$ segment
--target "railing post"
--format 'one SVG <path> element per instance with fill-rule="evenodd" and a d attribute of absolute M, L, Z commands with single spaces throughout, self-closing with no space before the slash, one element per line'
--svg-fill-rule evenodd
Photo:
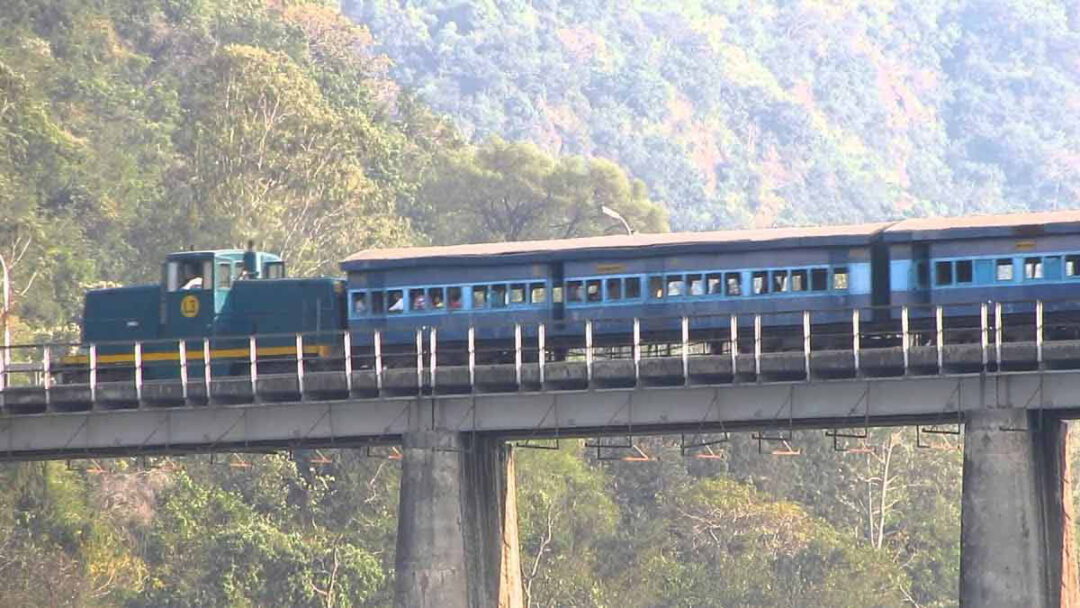
<path fill-rule="evenodd" d="M 633 356 L 635 379 L 635 385 L 640 381 L 641 344 L 640 319 L 635 316 L 633 323 Z"/>
<path fill-rule="evenodd" d="M 47 345 L 43 347 L 43 353 L 42 366 L 43 376 L 42 380 L 45 393 L 45 404 L 47 409 L 51 409 L 51 347 Z"/>
<path fill-rule="evenodd" d="M 430 367 L 430 371 L 429 375 L 430 379 L 430 384 L 433 392 L 436 386 L 437 352 L 437 328 L 432 327 L 430 333 L 430 355 L 429 359 Z"/>
<path fill-rule="evenodd" d="M 382 393 L 384 377 L 383 372 L 382 338 L 381 330 L 375 330 L 373 337 L 373 344 L 375 360 L 374 362 L 376 375 L 376 386 L 378 394 Z"/>
<path fill-rule="evenodd" d="M 344 368 L 347 392 L 351 397 L 353 380 L 352 378 L 353 366 L 352 356 L 351 333 L 347 328 L 343 335 Z"/>
<path fill-rule="evenodd" d="M 591 387 L 593 376 L 593 328 L 591 319 L 585 321 L 585 339 L 587 382 Z"/>
<path fill-rule="evenodd" d="M 755 314 L 754 319 L 754 348 L 755 370 L 755 376 L 756 380 L 760 381 L 761 369 L 762 341 L 762 323 L 760 314 Z"/>
<path fill-rule="evenodd" d="M 96 406 L 97 396 L 97 348 L 96 344 L 89 344 L 89 386 L 91 403 L 91 407 Z"/>
<path fill-rule="evenodd" d="M 180 374 L 182 400 L 186 404 L 188 400 L 188 382 L 189 378 L 186 341 L 182 339 L 178 341 L 179 368 Z"/>
<path fill-rule="evenodd" d="M 684 385 L 689 383 L 690 380 L 689 375 L 689 318 L 684 315 L 681 319 L 681 330 L 682 348 L 681 352 L 682 358 L 682 366 L 684 381 Z"/>
<path fill-rule="evenodd" d="M 475 328 L 471 324 L 468 330 L 468 358 L 469 378 L 470 390 L 475 390 L 476 357 L 475 342 Z"/>
<path fill-rule="evenodd" d="M 10 347 L 6 345 L 0 344 L 0 392 L 4 392 L 6 385 L 6 360 L 8 356 L 8 351 Z"/>
<path fill-rule="evenodd" d="M 988 305 L 986 302 L 985 302 L 980 303 L 980 338 L 982 365 L 982 370 L 985 372 L 988 366 L 989 360 L 989 355 L 988 351 L 989 345 Z"/>
<path fill-rule="evenodd" d="M 860 375 L 861 365 L 861 335 L 860 310 L 856 307 L 852 312 L 852 329 L 853 333 L 852 338 L 853 358 L 854 370 L 856 375 Z"/>
<path fill-rule="evenodd" d="M 297 379 L 297 385 L 300 398 L 303 399 L 305 386 L 304 385 L 304 362 L 303 339 L 302 334 L 298 333 L 295 336 L 296 369 Z"/>
<path fill-rule="evenodd" d="M 211 357 L 212 355 L 211 350 L 210 339 L 207 337 L 203 339 L 203 356 L 204 376 L 205 396 L 206 394 L 207 405 L 211 403 L 212 370 Z"/>
<path fill-rule="evenodd" d="M 1044 326 L 1044 306 L 1042 300 L 1036 300 L 1036 335 L 1037 361 L 1038 369 L 1042 370 L 1043 362 Z"/>
<path fill-rule="evenodd" d="M 935 307 L 936 338 L 935 339 L 937 354 L 938 374 L 944 373 L 943 365 L 944 345 L 944 330 L 943 307 L 939 305 Z"/>
<path fill-rule="evenodd" d="M 811 324 L 810 311 L 806 310 L 803 313 L 803 347 L 804 353 L 805 375 L 807 381 L 811 381 Z"/>
<path fill-rule="evenodd" d="M 994 321 L 995 333 L 995 350 L 997 371 L 1001 371 L 1002 367 L 1003 337 L 1003 308 L 1001 302 L 995 302 L 995 317 Z"/>
<path fill-rule="evenodd" d="M 522 388 L 522 366 L 523 362 L 522 349 L 522 331 L 520 323 L 515 323 L 514 329 L 515 331 L 515 374 L 517 386 L 519 390 Z"/>
<path fill-rule="evenodd" d="M 903 357 L 903 367 L 905 375 L 907 375 L 909 371 L 909 350 L 910 346 L 909 319 L 909 309 L 905 304 L 901 310 L 902 351 Z"/>
<path fill-rule="evenodd" d="M 737 367 L 738 361 L 738 322 L 736 314 L 730 314 L 729 347 L 731 359 L 732 381 L 734 383 L 738 376 L 738 371 Z"/>
<path fill-rule="evenodd" d="M 135 386 L 137 403 L 141 406 L 143 399 L 143 353 L 142 344 L 139 340 L 134 343 Z"/>
<path fill-rule="evenodd" d="M 538 365 L 539 381 L 542 390 L 545 380 L 546 348 L 546 329 L 545 325 L 541 323 L 538 327 Z"/>
<path fill-rule="evenodd" d="M 255 335 L 251 335 L 249 338 L 248 348 L 249 352 L 249 374 L 253 401 L 258 401 L 257 380 L 258 373 L 257 366 L 257 344 Z"/>

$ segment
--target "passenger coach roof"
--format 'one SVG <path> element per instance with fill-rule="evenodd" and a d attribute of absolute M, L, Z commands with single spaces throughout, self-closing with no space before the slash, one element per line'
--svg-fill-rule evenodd
<path fill-rule="evenodd" d="M 1043 233 L 1080 233 L 1080 211 L 1050 212 L 913 219 L 890 222 L 853 225 L 627 235 L 593 237 L 570 239 L 363 250 L 351 256 L 340 264 L 345 271 L 411 265 L 419 261 L 431 264 L 474 262 L 483 259 L 496 263 L 550 261 L 582 256 L 621 257 L 678 252 L 709 251 L 720 245 L 727 251 L 831 245 L 844 246 L 867 244 L 879 236 L 890 242 L 918 241 L 948 238 L 970 238 L 1010 236 L 1031 236 Z"/>
<path fill-rule="evenodd" d="M 625 235 L 530 241 L 364 250 L 351 255 L 341 265 L 345 271 L 407 264 L 421 260 L 428 262 L 474 261 L 478 258 L 498 258 L 497 262 L 516 261 L 520 259 L 564 259 L 584 253 L 615 255 L 630 253 L 638 256 L 644 249 L 667 252 L 671 250 L 691 250 L 723 245 L 728 250 L 742 250 L 775 247 L 777 241 L 784 241 L 784 247 L 795 247 L 821 244 L 826 241 L 838 245 L 867 243 L 888 224 L 871 224 L 812 227 Z"/>

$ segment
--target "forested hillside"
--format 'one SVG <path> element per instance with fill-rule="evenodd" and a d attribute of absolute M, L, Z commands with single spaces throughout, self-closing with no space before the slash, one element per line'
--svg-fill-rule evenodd
<path fill-rule="evenodd" d="M 1077 182 L 1075 14 L 1053 4 L 986 3 L 684 2 L 659 10 L 637 2 L 351 2 L 348 21 L 332 2 L 292 0 L 6 0 L 0 7 L 0 254 L 13 274 L 17 341 L 74 337 L 82 292 L 90 286 L 156 280 L 162 253 L 180 248 L 237 246 L 250 238 L 286 256 L 296 273 L 336 272 L 335 261 L 361 247 L 590 235 L 621 229 L 599 213 L 601 204 L 617 208 L 641 231 L 712 226 L 847 221 L 908 214 L 1076 205 Z M 717 459 L 680 454 L 677 439 L 639 439 L 650 462 L 601 461 L 579 441 L 562 441 L 559 451 L 517 449 L 523 574 L 529 607 L 944 607 L 958 604 L 960 455 L 953 442 L 917 450 L 909 430 L 881 430 L 867 440 L 876 450 L 837 451 L 819 432 L 795 435 L 799 455 L 772 455 L 744 435 L 715 447 Z M 38 463 L 0 466 L 0 607 L 390 607 L 399 465 L 385 453 L 341 450 L 270 455 Z"/>
<path fill-rule="evenodd" d="M 491 135 L 535 141 L 552 152 L 596 155 L 613 160 L 646 181 L 654 198 L 669 205 L 675 229 L 692 230 L 726 226 L 853 222 L 916 215 L 1073 207 L 1080 198 L 1080 63 L 1080 6 L 1069 1 L 987 0 L 837 1 L 647 0 L 344 0 L 346 12 L 373 30 L 377 48 L 392 57 L 394 78 L 436 109 L 451 114 L 467 136 L 480 140 Z"/>

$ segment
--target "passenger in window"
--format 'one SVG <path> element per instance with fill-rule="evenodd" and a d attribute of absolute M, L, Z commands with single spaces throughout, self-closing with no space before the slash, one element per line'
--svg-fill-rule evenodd
<path fill-rule="evenodd" d="M 432 290 L 431 295 L 431 304 L 434 309 L 440 309 L 444 308 L 444 303 L 441 289 L 436 290 Z"/>
<path fill-rule="evenodd" d="M 424 310 L 427 304 L 426 299 L 422 291 L 417 290 L 412 294 L 412 298 L 410 308 L 412 310 Z"/>
<path fill-rule="evenodd" d="M 388 297 L 389 303 L 388 312 L 394 313 L 403 312 L 404 310 L 404 299 L 403 294 L 399 291 L 390 291 Z"/>
<path fill-rule="evenodd" d="M 354 314 L 357 316 L 362 316 L 367 313 L 367 309 L 366 298 L 364 294 L 354 294 Z"/>
<path fill-rule="evenodd" d="M 199 275 L 188 266 L 184 265 L 184 272 L 185 276 L 180 290 L 201 290 L 203 287 L 203 277 Z"/>
<path fill-rule="evenodd" d="M 461 288 L 451 287 L 449 290 L 449 310 L 456 310 L 461 308 L 463 303 Z"/>

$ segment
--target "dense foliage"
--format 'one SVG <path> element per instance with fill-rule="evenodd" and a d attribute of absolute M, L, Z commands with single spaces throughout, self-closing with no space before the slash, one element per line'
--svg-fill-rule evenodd
<path fill-rule="evenodd" d="M 1074 118 L 1080 101 L 1080 71 L 1076 64 L 1080 11 L 1075 2 L 1011 0 L 822 1 L 818 0 L 544 0 L 345 0 L 345 11 L 372 29 L 379 49 L 395 60 L 394 77 L 437 109 L 450 113 L 469 136 L 529 139 L 552 151 L 602 156 L 622 164 L 647 183 L 654 197 L 669 204 L 675 229 L 874 220 L 905 213 L 926 214 L 1071 207 L 1080 195 L 1080 127 Z"/>
<path fill-rule="evenodd" d="M 0 11 L 0 253 L 15 280 L 18 338 L 73 336 L 82 291 L 92 285 L 155 280 L 161 254 L 179 248 L 236 246 L 251 238 L 285 255 L 297 272 L 330 272 L 347 252 L 369 246 L 577 236 L 621 231 L 599 208 L 615 207 L 640 231 L 713 226 L 861 220 L 901 214 L 1066 206 L 1078 195 L 1077 85 L 1075 9 L 1048 3 L 919 0 L 912 3 L 686 1 L 655 8 L 633 0 L 545 2 L 349 2 L 347 21 L 329 2 L 285 0 L 8 0 Z M 917 450 L 908 431 L 878 431 L 865 441 L 876 449 L 841 452 L 818 432 L 796 435 L 797 457 L 773 456 L 743 436 L 714 448 L 722 458 L 683 456 L 675 439 L 641 439 L 649 463 L 602 459 L 575 440 L 555 451 L 517 450 L 523 577 L 529 606 L 706 606 L 937 607 L 957 605 L 960 467 L 955 444 Z M 11 465 L 0 470 L 0 606 L 148 607 L 153 606 L 390 606 L 398 467 L 382 453 L 341 452 Z"/>

